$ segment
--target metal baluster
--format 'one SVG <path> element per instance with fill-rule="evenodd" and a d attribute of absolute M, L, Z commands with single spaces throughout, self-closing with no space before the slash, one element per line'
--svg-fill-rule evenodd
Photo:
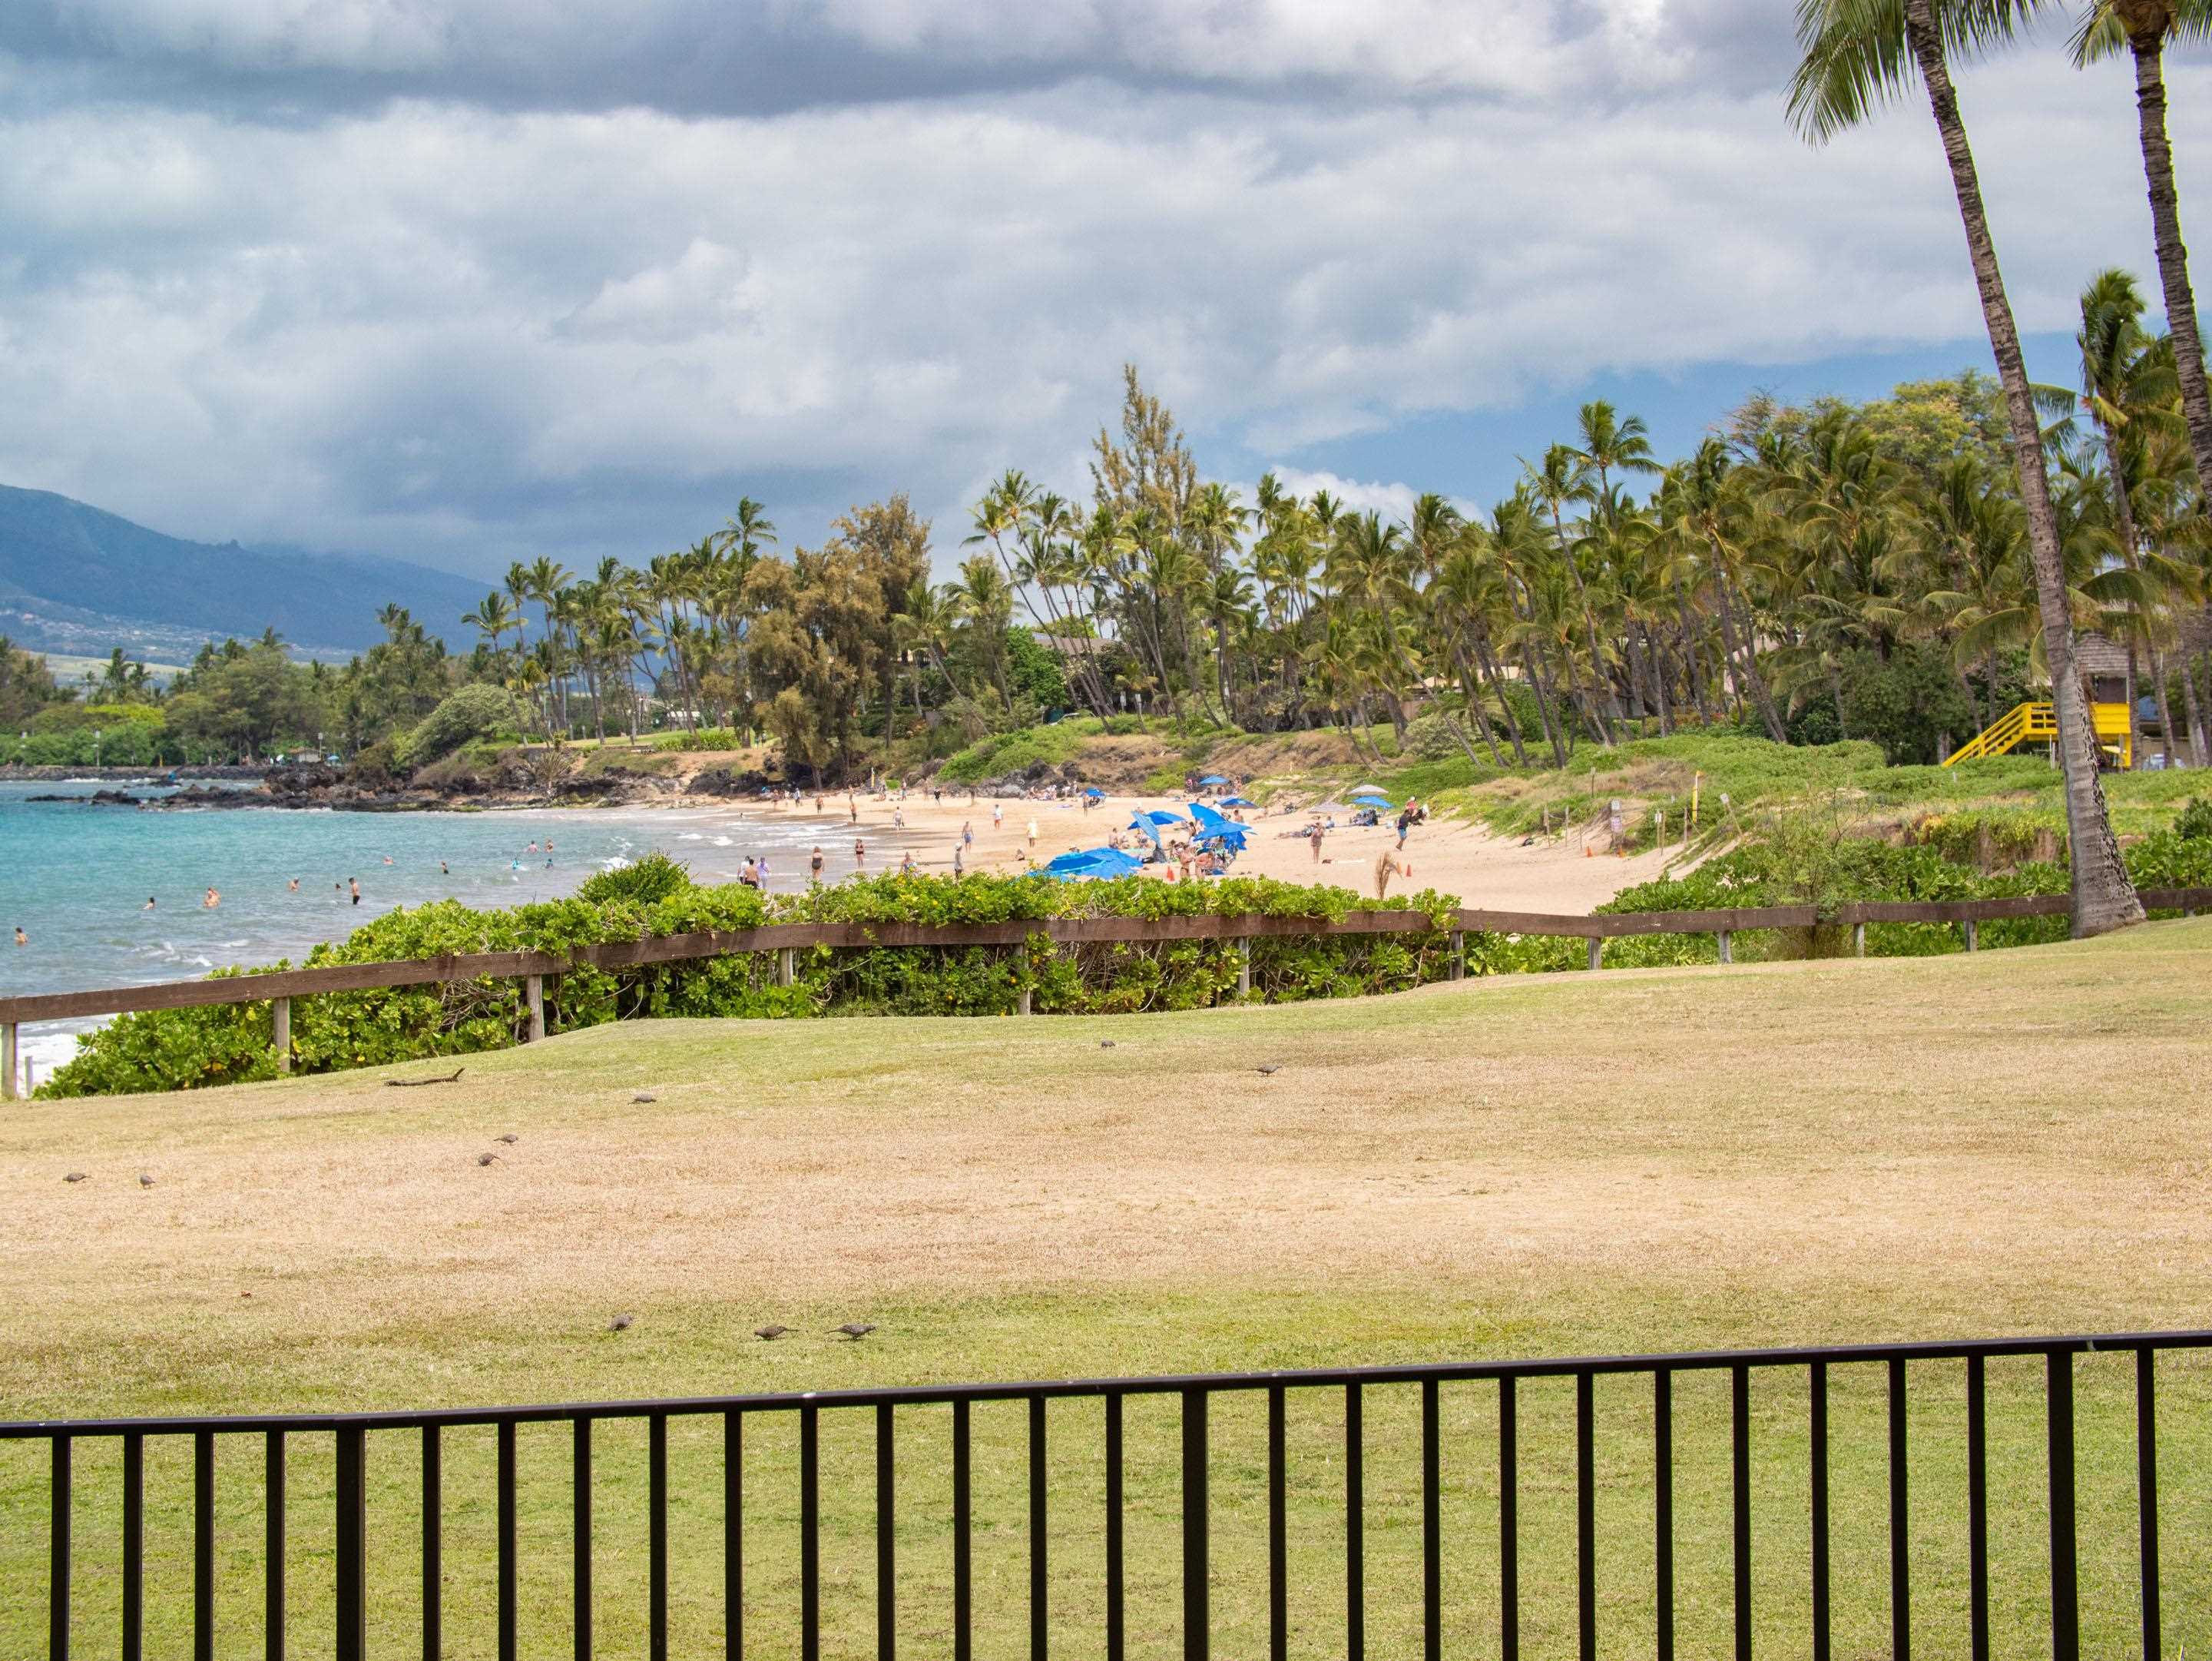
<path fill-rule="evenodd" d="M 2072 1360 L 2068 1351 L 2054 1350 L 2046 1354 L 2046 1380 L 2052 1648 L 2052 1661 L 2078 1661 L 2079 1646 L 2075 1515 L 2074 1413 Z"/>
<path fill-rule="evenodd" d="M 1810 1364 L 1809 1383 L 1811 1582 L 1812 1661 L 1832 1661 L 1831 1623 L 1828 1386 L 1826 1363 L 1816 1361 Z"/>
<path fill-rule="evenodd" d="M 723 1415 L 724 1459 L 724 1581 L 726 1650 L 728 1661 L 741 1661 L 743 1650 L 744 1604 L 743 1590 L 743 1415 L 731 1410 Z"/>
<path fill-rule="evenodd" d="M 422 1622 L 423 1661 L 442 1661 L 442 1443 L 441 1427 L 432 1423 L 422 1428 Z"/>
<path fill-rule="evenodd" d="M 1182 1561 L 1184 1650 L 1185 1661 L 1207 1661 L 1209 1652 L 1207 1398 L 1203 1390 L 1188 1390 L 1182 1396 Z"/>
<path fill-rule="evenodd" d="M 2139 1537 L 2142 1610 L 2142 1646 L 2143 1661 L 2162 1661 L 2162 1628 L 2160 1601 L 2154 1373 L 2154 1353 L 2148 1345 L 2136 1352 L 2136 1424 Z"/>
<path fill-rule="evenodd" d="M 264 1661 L 284 1661 L 287 1647 L 287 1445 L 284 1432 L 270 1431 L 264 1437 Z"/>
<path fill-rule="evenodd" d="M 1909 1661 L 1911 1645 L 1911 1591 L 1909 1545 L 1909 1475 L 1906 1409 L 1906 1372 L 1904 1360 L 1893 1357 L 1887 1364 L 1890 1586 L 1893 1661 Z"/>
<path fill-rule="evenodd" d="M 1346 1384 L 1345 1424 L 1346 1540 L 1346 1652 L 1348 1661 L 1363 1661 L 1364 1651 L 1364 1468 L 1363 1404 L 1361 1386 L 1356 1383 Z"/>
<path fill-rule="evenodd" d="M 337 1653 L 340 1661 L 363 1661 L 366 1648 L 365 1573 L 365 1432 L 357 1426 L 339 1428 L 336 1440 L 335 1597 Z"/>
<path fill-rule="evenodd" d="M 648 1647 L 651 1661 L 668 1661 L 667 1415 L 657 1413 L 648 1415 Z"/>
<path fill-rule="evenodd" d="M 49 1615 L 49 1652 L 51 1661 L 67 1661 L 70 1648 L 71 1601 L 72 1441 L 67 1434 L 51 1437 Z"/>
<path fill-rule="evenodd" d="M 143 1434 L 134 1432 L 125 1434 L 123 1451 L 123 1517 L 120 1661 L 143 1661 Z"/>
<path fill-rule="evenodd" d="M 1439 1385 L 1435 1378 L 1424 1379 L 1421 1389 L 1423 1479 L 1423 1574 L 1424 1655 L 1426 1661 L 1442 1661 L 1441 1473 Z"/>
<path fill-rule="evenodd" d="M 1499 1379 L 1500 1553 L 1501 1661 L 1519 1661 L 1517 1532 L 1517 1444 L 1516 1381 L 1510 1374 Z"/>
<path fill-rule="evenodd" d="M 894 1408 L 889 1402 L 878 1403 L 876 1411 L 877 1454 L 877 1599 L 878 1661 L 893 1661 L 896 1650 L 896 1483 Z"/>
<path fill-rule="evenodd" d="M 1656 1617 L 1655 1647 L 1658 1661 L 1673 1661 L 1674 1641 L 1673 1509 L 1673 1448 L 1671 1399 L 1671 1371 L 1661 1366 L 1654 1370 L 1655 1591 Z"/>
<path fill-rule="evenodd" d="M 820 1646 L 818 1409 L 808 1404 L 800 1409 L 800 1469 L 801 1646 L 804 1661 L 819 1661 Z"/>
<path fill-rule="evenodd" d="M 1269 1661 L 1287 1661 L 1287 1567 L 1285 1390 L 1278 1384 L 1268 1388 L 1267 1466 L 1269 1593 Z"/>
<path fill-rule="evenodd" d="M 1048 1588 L 1046 1441 L 1046 1402 L 1041 1395 L 1029 1400 L 1029 1475 L 1030 1581 L 1030 1652 L 1033 1661 L 1045 1661 L 1048 1652 Z"/>
<path fill-rule="evenodd" d="M 1126 1641 L 1125 1599 L 1123 1402 L 1120 1392 L 1109 1392 L 1105 1403 L 1105 1542 L 1107 1576 L 1106 1644 L 1108 1661 L 1124 1661 Z"/>
<path fill-rule="evenodd" d="M 1735 1652 L 1738 1661 L 1751 1661 L 1753 1610 L 1749 1440 L 1749 1372 L 1747 1365 L 1739 1362 L 1731 1368 L 1731 1407 Z"/>
<path fill-rule="evenodd" d="M 497 1427 L 497 1612 L 499 1661 L 517 1661 L 518 1576 L 517 1572 L 517 1461 L 516 1426 L 513 1421 L 501 1421 Z"/>
<path fill-rule="evenodd" d="M 1579 1652 L 1583 1661 L 1596 1661 L 1596 1609 L 1595 1545 L 1594 1405 L 1594 1375 L 1586 1372 L 1577 1375 L 1577 1543 Z"/>
<path fill-rule="evenodd" d="M 970 1402 L 963 1397 L 953 1403 L 953 1482 L 954 1646 L 955 1661 L 972 1661 L 972 1480 Z"/>
<path fill-rule="evenodd" d="M 1978 1354 L 1967 1358 L 1967 1424 L 1970 1654 L 1972 1661 L 1990 1661 L 1988 1597 L 1986 1409 L 1985 1360 Z"/>
<path fill-rule="evenodd" d="M 572 1503 L 573 1637 L 575 1661 L 589 1661 L 592 1653 L 592 1421 L 587 1417 L 578 1417 L 573 1425 Z"/>
<path fill-rule="evenodd" d="M 214 1437 L 211 1432 L 201 1431 L 194 1435 L 195 1486 L 194 1499 L 194 1661 L 215 1661 L 214 1557 Z"/>

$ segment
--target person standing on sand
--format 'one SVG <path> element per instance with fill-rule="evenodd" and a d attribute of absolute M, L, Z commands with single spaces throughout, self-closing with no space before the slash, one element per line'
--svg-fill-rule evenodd
<path fill-rule="evenodd" d="M 954 876 L 957 879 L 964 875 L 964 861 L 963 847 L 957 843 L 952 851 L 952 869 Z"/>
<path fill-rule="evenodd" d="M 824 867 L 824 858 L 821 846 L 817 844 L 813 847 L 810 864 L 811 879 L 814 884 L 819 885 L 823 877 Z"/>
<path fill-rule="evenodd" d="M 1039 830 L 1036 820 L 1033 817 L 1027 822 L 1027 840 L 1030 847 L 1033 849 L 1038 838 Z"/>
<path fill-rule="evenodd" d="M 963 847 L 972 846 L 974 836 L 971 820 L 963 820 L 962 830 L 962 843 Z"/>
<path fill-rule="evenodd" d="M 1001 805 L 994 801 L 992 812 L 992 821 L 995 830 L 1001 827 L 1003 815 Z"/>
<path fill-rule="evenodd" d="M 1320 819 L 1315 819 L 1307 830 L 1307 838 L 1310 845 L 1312 862 L 1317 864 L 1322 861 L 1322 849 L 1325 835 L 1324 828 Z"/>

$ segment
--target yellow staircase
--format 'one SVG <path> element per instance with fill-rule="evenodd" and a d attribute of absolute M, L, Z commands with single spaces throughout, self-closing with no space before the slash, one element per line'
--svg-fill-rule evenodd
<path fill-rule="evenodd" d="M 2046 702 L 2019 703 L 1945 760 L 1944 766 L 2008 753 L 2024 742 L 2054 743 L 2058 733 L 2054 704 Z M 2124 770 L 2132 765 L 2130 727 L 2128 707 L 2124 703 L 2100 703 L 2091 705 L 2099 742 Z"/>

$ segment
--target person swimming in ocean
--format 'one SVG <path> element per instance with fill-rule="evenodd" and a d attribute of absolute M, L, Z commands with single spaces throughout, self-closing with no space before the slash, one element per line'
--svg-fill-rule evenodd
<path fill-rule="evenodd" d="M 348 881 L 352 905 L 358 906 L 362 902 L 362 897 L 357 878 L 349 878 Z"/>
<path fill-rule="evenodd" d="M 289 880 L 288 891 L 296 893 L 300 889 L 300 879 L 296 877 Z M 149 899 L 149 910 L 152 904 Z"/>
<path fill-rule="evenodd" d="M 220 905 L 221 897 L 218 890 L 212 885 L 207 889 L 203 903 L 204 909 L 216 909 Z"/>
<path fill-rule="evenodd" d="M 149 912 L 155 910 L 156 907 L 156 902 L 155 897 L 149 896 L 142 910 Z"/>

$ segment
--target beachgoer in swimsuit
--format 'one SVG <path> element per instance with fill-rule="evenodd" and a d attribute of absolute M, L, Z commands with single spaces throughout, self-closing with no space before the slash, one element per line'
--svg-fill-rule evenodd
<path fill-rule="evenodd" d="M 348 881 L 352 904 L 358 906 L 362 901 L 362 895 L 357 878 L 349 878 Z"/>

